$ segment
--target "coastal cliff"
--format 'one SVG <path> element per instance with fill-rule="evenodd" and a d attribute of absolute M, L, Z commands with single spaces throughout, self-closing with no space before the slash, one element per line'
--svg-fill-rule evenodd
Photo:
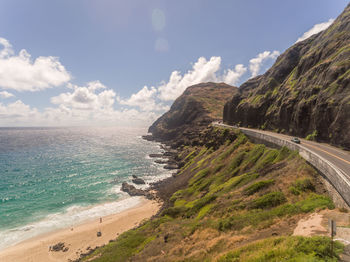
<path fill-rule="evenodd" d="M 223 109 L 222 95 L 218 103 L 211 97 L 212 105 L 222 105 L 204 109 L 203 105 L 194 102 L 195 107 L 190 106 L 192 101 L 198 101 L 203 95 L 201 88 L 210 96 L 207 89 L 211 83 L 190 87 L 174 104 L 170 110 L 154 123 L 150 129 L 156 139 L 165 142 L 176 150 L 170 149 L 172 157 L 178 163 L 179 169 L 173 176 L 152 185 L 148 192 L 156 192 L 157 198 L 162 200 L 163 205 L 158 214 L 135 228 L 124 233 L 103 248 L 99 248 L 80 260 L 85 261 L 244 261 L 293 261 L 297 258 L 301 261 L 337 261 L 344 247 L 340 242 L 335 243 L 334 252 L 330 249 L 331 241 L 327 234 L 327 229 L 320 225 L 318 231 L 314 233 L 314 224 L 300 225 L 300 221 L 307 221 L 311 214 L 315 213 L 324 220 L 328 219 L 326 215 L 331 210 L 337 214 L 342 211 L 337 210 L 316 170 L 294 152 L 284 147 L 276 149 L 252 142 L 239 130 L 212 126 L 210 122 L 216 118 L 214 113 Z M 296 229 L 298 226 L 311 233 L 301 236 Z M 235 87 L 227 87 L 230 91 L 237 92 Z M 325 215 L 318 215 L 322 211 Z M 190 115 L 195 111 L 194 117 Z"/>
<path fill-rule="evenodd" d="M 266 129 L 294 135 L 301 137 L 307 137 L 340 146 L 350 149 L 350 30 L 350 5 L 348 5 L 341 15 L 335 20 L 329 28 L 305 40 L 295 44 L 278 57 L 274 65 L 264 74 L 249 80 L 240 86 L 239 90 L 225 105 L 223 118 L 225 123 L 236 124 L 247 127 Z"/>
<path fill-rule="evenodd" d="M 179 169 L 173 176 L 153 184 L 149 191 L 156 192 L 157 198 L 162 200 L 163 206 L 158 214 L 135 228 L 124 233 L 107 245 L 84 257 L 82 261 L 282 261 L 339 261 L 345 246 L 335 241 L 333 249 L 325 223 L 334 215 L 341 217 L 349 211 L 345 208 L 336 209 L 318 172 L 295 152 L 283 147 L 277 149 L 254 143 L 238 129 L 211 126 L 210 122 L 220 119 L 222 110 L 224 122 L 278 131 L 302 136 L 311 135 L 311 138 L 349 147 L 350 109 L 349 76 L 349 33 L 350 5 L 327 30 L 293 46 L 278 58 L 274 66 L 262 76 L 251 79 L 238 88 L 223 84 L 205 83 L 189 87 L 174 103 L 169 111 L 159 118 L 148 130 L 153 135 L 147 138 L 165 143 L 172 148 L 171 154 Z M 320 218 L 316 225 L 313 217 Z M 348 221 L 341 226 L 349 227 Z"/>
<path fill-rule="evenodd" d="M 222 83 L 213 83 L 209 82 L 188 87 L 182 95 L 175 100 L 169 111 L 164 114 L 149 127 L 149 132 L 152 133 L 152 139 L 153 139 L 171 144 L 175 147 L 182 144 L 186 144 L 186 142 L 193 140 L 200 131 L 214 120 L 222 119 L 222 110 L 227 98 L 233 96 L 239 90 L 235 87 Z"/>

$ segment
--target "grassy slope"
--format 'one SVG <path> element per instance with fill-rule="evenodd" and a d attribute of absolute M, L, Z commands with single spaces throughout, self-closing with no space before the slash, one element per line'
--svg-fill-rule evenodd
<path fill-rule="evenodd" d="M 189 176 L 188 185 L 171 196 L 170 207 L 164 210 L 160 216 L 144 223 L 141 227 L 125 232 L 115 241 L 97 250 L 83 260 L 96 259 L 93 261 L 159 261 L 244 261 L 296 261 L 336 261 L 329 250 L 329 239 L 324 237 L 307 238 L 290 236 L 297 221 L 306 214 L 318 209 L 334 207 L 328 196 L 322 195 L 323 189 L 316 177 L 316 172 L 295 153 L 285 148 L 278 150 L 251 143 L 243 134 L 225 129 L 213 128 L 202 135 L 202 143 L 211 146 L 185 147 L 180 156 L 186 164 L 182 168 L 178 176 Z M 339 253 L 342 248 L 338 243 L 335 251 Z"/>

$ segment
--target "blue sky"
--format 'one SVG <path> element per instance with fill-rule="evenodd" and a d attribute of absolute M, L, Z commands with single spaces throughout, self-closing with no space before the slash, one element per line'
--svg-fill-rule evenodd
<path fill-rule="evenodd" d="M 10 53 L 3 53 L 0 64 L 0 126 L 17 125 L 51 125 L 116 124 L 135 122 L 147 125 L 166 109 L 186 86 L 201 81 L 224 81 L 237 86 L 250 77 L 264 72 L 280 54 L 315 25 L 329 22 L 340 14 L 349 1 L 341 0 L 253 0 L 209 1 L 190 0 L 169 1 L 63 0 L 0 0 L 0 37 Z M 27 51 L 19 55 L 22 48 Z M 2 66 L 6 68 L 1 75 Z"/>

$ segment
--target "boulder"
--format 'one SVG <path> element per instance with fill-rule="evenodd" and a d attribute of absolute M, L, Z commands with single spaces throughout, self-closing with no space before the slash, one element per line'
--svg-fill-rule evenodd
<path fill-rule="evenodd" d="M 122 191 L 127 193 L 131 196 L 144 196 L 148 199 L 153 200 L 154 198 L 154 196 L 148 192 L 147 191 L 135 188 L 134 186 L 127 183 L 128 182 L 123 182 L 122 185 L 121 189 Z"/>
<path fill-rule="evenodd" d="M 145 181 L 142 179 L 134 175 L 133 176 L 132 182 L 135 184 L 145 184 Z"/>

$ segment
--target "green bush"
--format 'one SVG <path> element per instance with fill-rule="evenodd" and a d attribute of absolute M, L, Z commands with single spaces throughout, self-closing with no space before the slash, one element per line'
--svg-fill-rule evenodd
<path fill-rule="evenodd" d="M 217 195 L 213 194 L 207 194 L 207 195 L 201 198 L 200 198 L 188 203 L 186 206 L 188 208 L 187 215 L 190 216 L 191 216 L 199 212 L 200 209 L 216 199 L 217 197 Z"/>
<path fill-rule="evenodd" d="M 247 195 L 251 195 L 263 189 L 264 188 L 266 188 L 275 183 L 274 179 L 269 179 L 271 180 L 265 180 L 257 182 L 251 185 L 244 189 L 244 193 Z"/>
<path fill-rule="evenodd" d="M 314 191 L 315 189 L 315 188 L 310 178 L 303 178 L 305 179 L 300 179 L 296 180 L 293 184 L 289 189 L 291 193 L 295 195 L 299 195 L 302 192 L 310 191 Z"/>
<path fill-rule="evenodd" d="M 318 134 L 317 130 L 314 130 L 313 133 L 312 133 L 308 135 L 307 135 L 305 139 L 308 140 L 312 141 L 316 141 Z"/>
<path fill-rule="evenodd" d="M 283 193 L 281 192 L 272 192 L 267 194 L 266 194 L 250 202 L 249 207 L 252 209 L 258 209 L 269 208 L 277 206 L 287 201 Z"/>
<path fill-rule="evenodd" d="M 296 188 L 301 191 L 308 191 L 306 190 L 314 191 L 315 189 L 315 188 L 310 178 L 306 178 L 302 179 L 299 179 L 297 180 L 293 183 Z"/>
<path fill-rule="evenodd" d="M 176 207 L 172 207 L 168 208 L 163 211 L 162 215 L 167 215 L 173 218 L 175 218 L 184 214 L 188 209 L 186 206 L 178 206 Z"/>

